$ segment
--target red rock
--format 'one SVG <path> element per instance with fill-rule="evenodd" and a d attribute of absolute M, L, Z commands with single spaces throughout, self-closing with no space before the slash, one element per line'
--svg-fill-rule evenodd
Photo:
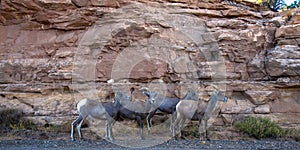
<path fill-rule="evenodd" d="M 290 25 L 281 27 L 276 30 L 275 37 L 278 38 L 290 38 L 300 36 L 300 24 L 295 24 L 297 25 Z"/>
<path fill-rule="evenodd" d="M 266 105 L 260 105 L 258 106 L 254 109 L 254 113 L 261 114 L 267 114 L 271 112 L 270 109 L 270 105 L 264 104 Z"/>
<path fill-rule="evenodd" d="M 279 13 L 259 12 L 257 8 L 243 9 L 213 0 L 209 2 L 179 0 L 171 1 L 160 1 L 94 0 L 29 0 L 25 1 L 11 0 L 2 0 L 0 11 L 0 96 L 1 106 L 22 109 L 28 114 L 49 116 L 55 114 L 63 118 L 40 118 L 36 120 L 48 119 L 52 123 L 62 123 L 67 118 L 76 113 L 76 103 L 80 98 L 93 97 L 106 97 L 111 91 L 111 84 L 105 83 L 112 78 L 112 73 L 117 76 L 115 83 L 121 82 L 125 86 L 132 86 L 138 88 L 145 86 L 142 82 L 155 82 L 162 81 L 174 84 L 193 81 L 196 85 L 191 89 L 195 89 L 203 100 L 209 100 L 209 93 L 214 90 L 210 84 L 222 84 L 227 89 L 226 94 L 229 98 L 228 103 L 224 104 L 221 111 L 227 123 L 236 118 L 232 116 L 253 115 L 262 115 L 278 121 L 285 126 L 294 126 L 299 124 L 299 73 L 299 59 L 300 31 L 297 14 L 285 26 L 285 17 L 273 18 Z M 172 94 L 177 88 L 169 88 L 168 96 Z M 76 98 L 69 94 L 69 88 L 75 92 Z M 221 81 L 213 79 L 216 75 L 222 76 Z M 221 63 L 214 61 L 221 57 L 225 60 Z M 142 61 L 135 61 L 139 56 L 144 56 Z M 118 60 L 122 55 L 127 57 L 122 60 Z M 178 90 L 176 95 L 183 95 Z M 221 126 L 225 130 L 227 126 Z"/>
<path fill-rule="evenodd" d="M 280 94 L 280 98 L 277 100 L 270 103 L 271 111 L 273 113 L 300 113 L 300 99 L 299 101 L 300 94 L 299 89 L 295 88 L 296 89 L 288 89 L 282 90 Z"/>
<path fill-rule="evenodd" d="M 37 0 L 37 4 L 42 7 L 45 8 L 53 10 L 57 10 L 58 11 L 62 10 L 66 10 L 70 9 L 75 8 L 75 7 L 71 1 L 72 0 Z"/>
<path fill-rule="evenodd" d="M 52 31 L 54 30 L 50 31 L 22 31 L 20 32 L 20 36 L 16 39 L 16 43 L 14 44 L 21 45 L 40 45 L 48 43 L 54 43 L 56 39 L 56 31 Z"/>

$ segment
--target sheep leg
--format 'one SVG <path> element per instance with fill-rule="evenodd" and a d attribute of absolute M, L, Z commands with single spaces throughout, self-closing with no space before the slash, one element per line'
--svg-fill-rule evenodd
<path fill-rule="evenodd" d="M 205 123 L 205 139 L 209 141 L 210 141 L 208 134 L 208 129 L 207 124 L 208 120 L 205 120 L 204 125 Z"/>
<path fill-rule="evenodd" d="M 152 111 L 148 114 L 146 118 L 147 124 L 147 125 L 148 132 L 149 134 L 152 126 L 152 119 L 156 111 L 155 109 L 154 111 Z"/>
<path fill-rule="evenodd" d="M 107 119 L 106 121 L 106 125 L 105 123 L 106 128 L 106 132 L 105 136 L 108 140 L 109 138 L 109 124 Z"/>
<path fill-rule="evenodd" d="M 172 135 L 176 140 L 176 128 L 178 125 L 178 124 L 181 120 L 181 116 L 178 114 L 176 119 L 172 125 Z"/>
<path fill-rule="evenodd" d="M 202 136 L 202 132 L 203 133 L 201 129 L 202 123 L 202 119 L 199 119 L 199 130 L 198 128 L 199 132 L 200 137 L 199 138 L 201 142 L 203 140 Z"/>
<path fill-rule="evenodd" d="M 142 140 L 144 140 L 145 139 L 143 135 L 143 122 L 141 118 L 141 117 L 138 116 L 137 119 L 137 121 L 139 129 L 139 135 Z"/>
<path fill-rule="evenodd" d="M 76 119 L 76 120 L 72 122 L 71 127 L 71 140 L 74 141 L 75 141 L 74 136 L 74 128 L 77 124 L 78 125 L 79 122 L 83 120 L 82 116 L 80 114 Z"/>
<path fill-rule="evenodd" d="M 115 122 L 115 121 L 112 117 L 110 120 L 110 136 L 112 141 L 114 141 L 113 130 L 112 132 L 112 127 Z"/>
<path fill-rule="evenodd" d="M 112 118 L 111 120 L 111 124 L 112 126 L 116 123 L 116 119 Z"/>
<path fill-rule="evenodd" d="M 181 137 L 181 134 L 182 122 L 185 122 L 185 117 L 179 113 L 177 113 L 177 117 L 173 124 L 173 136 L 176 140 L 177 137 L 176 136 L 177 132 L 179 132 L 178 135 L 178 137 Z"/>
<path fill-rule="evenodd" d="M 111 123 L 110 129 L 110 133 L 111 141 L 114 141 L 115 140 L 113 134 L 112 128 L 112 124 Z"/>
<path fill-rule="evenodd" d="M 81 132 L 81 128 L 83 121 L 82 119 L 78 125 L 77 124 L 77 128 L 78 134 L 80 139 L 83 139 Z"/>
<path fill-rule="evenodd" d="M 74 128 L 76 125 L 75 126 L 74 121 L 71 125 L 71 140 L 74 141 L 75 141 L 74 136 Z"/>
<path fill-rule="evenodd" d="M 74 136 L 74 128 L 75 124 L 74 126 L 72 122 L 71 129 L 71 140 L 74 141 L 75 141 Z"/>
<path fill-rule="evenodd" d="M 147 123 L 148 134 L 150 132 L 152 125 L 152 117 L 150 117 L 150 114 L 149 114 L 146 119 Z"/>
<path fill-rule="evenodd" d="M 111 119 L 107 119 L 106 122 L 106 138 L 112 141 L 114 140 L 114 139 L 112 131 L 112 120 Z"/>
<path fill-rule="evenodd" d="M 206 140 L 207 134 L 207 120 L 201 119 L 199 121 L 199 130 L 200 138 L 201 142 L 202 140 Z M 205 131 L 202 130 L 203 128 L 204 130 Z"/>
<path fill-rule="evenodd" d="M 182 130 L 186 121 L 186 118 L 184 117 L 183 116 L 179 124 L 179 135 L 178 135 L 181 139 L 182 135 Z"/>
<path fill-rule="evenodd" d="M 176 112 L 175 112 L 171 114 L 171 119 L 170 128 L 170 132 L 173 133 L 174 127 L 175 118 Z"/>

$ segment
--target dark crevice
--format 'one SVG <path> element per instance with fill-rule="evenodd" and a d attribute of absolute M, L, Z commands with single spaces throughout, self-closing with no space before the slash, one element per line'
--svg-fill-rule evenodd
<path fill-rule="evenodd" d="M 27 102 L 25 102 L 25 101 L 18 98 L 14 96 L 13 95 L 13 99 L 15 99 L 19 101 L 19 102 L 28 106 L 32 108 L 33 108 L 35 107 L 31 104 Z"/>

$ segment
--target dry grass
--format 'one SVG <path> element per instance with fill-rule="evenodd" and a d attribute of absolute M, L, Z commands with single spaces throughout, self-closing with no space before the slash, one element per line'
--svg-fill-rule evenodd
<path fill-rule="evenodd" d="M 0 129 L 3 130 L 8 130 L 12 129 L 21 130 L 32 129 L 32 130 L 36 129 L 36 125 L 32 122 L 23 118 L 24 113 L 23 115 L 22 111 L 14 109 L 8 109 L 4 110 L 1 110 L 0 113 Z"/>

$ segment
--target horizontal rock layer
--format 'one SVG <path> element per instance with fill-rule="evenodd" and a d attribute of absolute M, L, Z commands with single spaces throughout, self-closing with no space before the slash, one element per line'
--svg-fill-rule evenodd
<path fill-rule="evenodd" d="M 294 127 L 300 124 L 299 119 L 300 102 L 298 97 L 300 89 L 299 76 L 300 65 L 299 52 L 299 9 L 292 10 L 290 14 L 270 12 L 263 8 L 247 2 L 211 1 L 204 2 L 179 0 L 173 1 L 158 1 L 100 0 L 30 0 L 26 1 L 2 0 L 0 10 L 0 109 L 13 108 L 22 109 L 27 116 L 43 124 L 59 124 L 71 119 L 77 114 L 76 104 L 80 99 L 88 97 L 103 100 L 109 100 L 115 86 L 121 86 L 128 95 L 131 87 L 138 89 L 144 86 L 163 88 L 167 95 L 181 97 L 189 87 L 198 92 L 201 99 L 208 101 L 213 88 L 209 85 L 216 84 L 229 98 L 228 103 L 222 105 L 221 114 L 216 120 L 216 125 L 228 126 L 238 119 L 248 115 L 269 117 L 286 127 Z M 133 95 L 139 99 L 146 99 L 136 90 Z M 106 83 L 114 81 L 117 85 Z"/>

